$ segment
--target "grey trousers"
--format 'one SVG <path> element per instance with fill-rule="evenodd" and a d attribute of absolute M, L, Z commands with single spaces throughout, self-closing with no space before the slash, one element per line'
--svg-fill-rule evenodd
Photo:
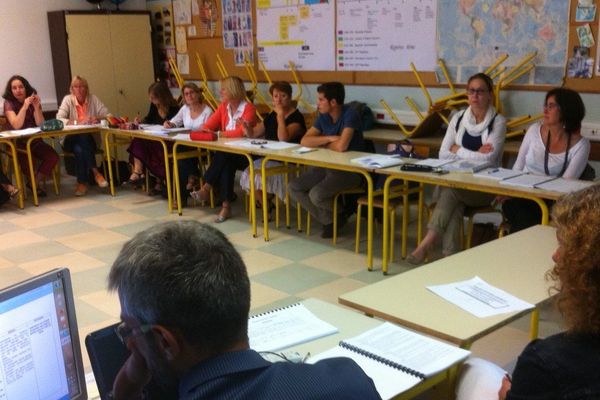
<path fill-rule="evenodd" d="M 323 168 L 315 167 L 310 167 L 308 170 L 289 183 L 288 190 L 291 198 L 297 202 L 313 216 L 318 221 L 324 225 L 333 223 L 333 204 L 332 200 L 335 195 L 341 191 L 358 187 L 361 182 L 361 176 L 354 173 Z"/>
<path fill-rule="evenodd" d="M 442 236 L 442 251 L 445 256 L 453 254 L 461 250 L 460 245 L 462 232 L 460 232 L 461 221 L 464 216 L 465 207 L 479 207 L 491 204 L 495 196 L 492 194 L 443 187 L 445 188 L 439 188 L 439 196 L 428 227 Z"/>

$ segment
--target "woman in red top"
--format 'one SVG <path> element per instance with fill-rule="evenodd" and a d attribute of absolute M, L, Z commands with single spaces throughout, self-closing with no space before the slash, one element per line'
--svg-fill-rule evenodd
<path fill-rule="evenodd" d="M 238 77 L 230 76 L 221 81 L 220 95 L 222 102 L 214 113 L 203 126 L 203 130 L 215 132 L 218 137 L 234 138 L 244 136 L 244 127 L 241 122 L 242 120 L 250 126 L 256 125 L 256 111 L 255 106 L 245 100 L 246 95 L 243 81 Z M 248 165 L 246 157 L 230 153 L 216 152 L 210 165 L 205 174 L 204 178 L 206 183 L 197 191 L 191 193 L 192 197 L 204 201 L 208 199 L 211 188 L 216 187 L 219 191 L 221 202 L 221 208 L 216 219 L 218 223 L 223 222 L 231 216 L 230 202 L 235 198 L 234 185 L 235 173 L 237 169 L 243 169 Z"/>
<path fill-rule="evenodd" d="M 25 78 L 18 75 L 14 75 L 8 80 L 3 97 L 5 99 L 4 106 L 4 114 L 8 122 L 8 129 L 15 130 L 37 127 L 41 126 L 44 120 L 40 99 L 35 90 Z M 58 155 L 54 149 L 40 138 L 32 140 L 31 147 L 32 157 L 39 162 L 39 166 L 35 176 L 37 186 L 38 196 L 45 197 L 47 193 L 42 189 L 42 185 L 47 177 L 52 171 L 59 159 Z M 30 176 L 28 161 L 26 153 L 19 152 L 19 161 L 22 172 L 28 177 Z M 17 146 L 21 149 L 25 149 L 25 140 L 17 140 Z"/>

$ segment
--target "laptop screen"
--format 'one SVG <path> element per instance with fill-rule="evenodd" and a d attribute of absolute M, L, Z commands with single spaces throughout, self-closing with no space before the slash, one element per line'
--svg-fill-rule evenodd
<path fill-rule="evenodd" d="M 69 271 L 64 267 L 46 273 L 0 291 L 0 399 L 57 400 L 67 399 L 86 400 L 87 396 Z"/>

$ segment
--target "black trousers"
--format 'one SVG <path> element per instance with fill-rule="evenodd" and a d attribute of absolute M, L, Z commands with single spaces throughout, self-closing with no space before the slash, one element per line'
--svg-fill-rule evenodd
<path fill-rule="evenodd" d="M 542 214 L 539 205 L 535 202 L 530 200 L 518 198 L 511 198 L 504 202 L 502 206 L 502 210 L 505 218 L 510 225 L 510 232 L 513 233 L 541 223 Z M 553 202 L 549 201 L 545 201 L 550 210 Z"/>
<path fill-rule="evenodd" d="M 243 170 L 248 166 L 248 161 L 245 156 L 222 152 L 215 152 L 213 156 L 211 164 L 204 175 L 204 180 L 219 191 L 221 201 L 232 201 L 234 198 L 234 183 L 236 170 L 240 169 Z"/>

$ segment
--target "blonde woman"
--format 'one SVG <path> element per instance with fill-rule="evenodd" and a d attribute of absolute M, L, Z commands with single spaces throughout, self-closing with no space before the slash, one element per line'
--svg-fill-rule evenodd
<path fill-rule="evenodd" d="M 215 132 L 219 137 L 244 137 L 244 124 L 253 127 L 256 123 L 256 110 L 253 104 L 245 100 L 246 95 L 243 81 L 238 77 L 233 76 L 222 79 L 221 83 L 220 94 L 222 102 L 214 113 L 203 126 L 204 130 Z M 231 213 L 230 203 L 235 199 L 234 186 L 235 173 L 237 169 L 244 169 L 248 164 L 246 157 L 230 153 L 216 152 L 211 164 L 204 176 L 206 183 L 197 191 L 192 193 L 193 197 L 202 200 L 207 200 L 211 189 L 215 186 L 220 192 L 221 208 L 215 221 L 220 224 L 230 217 Z"/>
<path fill-rule="evenodd" d="M 94 95 L 89 93 L 89 85 L 85 78 L 78 76 L 73 76 L 70 87 L 70 94 L 64 97 L 55 118 L 62 120 L 67 125 L 75 125 L 96 124 L 108 114 L 106 106 Z M 95 181 L 99 187 L 104 188 L 109 185 L 104 177 L 99 171 L 96 164 L 95 153 L 97 146 L 96 138 L 91 134 L 68 135 L 61 139 L 61 145 L 65 150 L 74 154 L 77 180 L 75 195 L 82 196 L 86 194 L 89 184 L 90 170 L 92 173 Z"/>

